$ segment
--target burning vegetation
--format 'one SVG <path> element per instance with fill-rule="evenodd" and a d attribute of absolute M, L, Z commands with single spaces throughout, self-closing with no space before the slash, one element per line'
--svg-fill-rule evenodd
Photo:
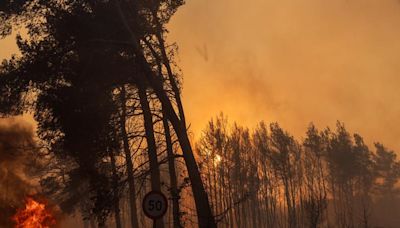
<path fill-rule="evenodd" d="M 47 207 L 46 203 L 41 203 L 30 197 L 29 196 L 26 200 L 25 208 L 18 210 L 16 214 L 11 218 L 15 223 L 15 228 L 49 228 L 55 225 L 56 221 L 54 217 Z"/>
<path fill-rule="evenodd" d="M 7 121 L 0 121 L 0 227 L 12 227 L 12 220 L 10 219 L 15 213 L 17 209 L 23 205 L 25 197 L 37 193 L 37 186 L 34 182 L 32 177 L 36 166 L 32 163 L 31 154 L 36 146 L 34 139 L 34 130 L 30 125 L 18 118 L 12 118 Z"/>

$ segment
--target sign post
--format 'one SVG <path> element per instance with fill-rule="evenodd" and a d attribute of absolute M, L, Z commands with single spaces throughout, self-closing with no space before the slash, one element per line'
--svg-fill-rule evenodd
<path fill-rule="evenodd" d="M 160 217 L 164 216 L 168 208 L 168 201 L 164 194 L 162 192 L 158 191 L 152 191 L 148 193 L 147 193 L 143 199 L 142 203 L 142 207 L 145 215 L 151 219 L 153 220 L 153 227 L 155 227 L 156 221 L 156 220 L 162 218 Z"/>

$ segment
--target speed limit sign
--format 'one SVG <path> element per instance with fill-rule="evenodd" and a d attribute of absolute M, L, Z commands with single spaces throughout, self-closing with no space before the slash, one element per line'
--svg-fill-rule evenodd
<path fill-rule="evenodd" d="M 147 193 L 143 199 L 142 206 L 144 212 L 146 216 L 154 220 L 162 217 L 166 212 L 168 207 L 168 203 L 167 199 L 164 194 L 158 191 L 152 191 L 148 193 Z"/>

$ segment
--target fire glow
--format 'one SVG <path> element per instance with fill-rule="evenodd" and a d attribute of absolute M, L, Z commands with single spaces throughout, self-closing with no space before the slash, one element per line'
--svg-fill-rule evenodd
<path fill-rule="evenodd" d="M 49 228 L 53 226 L 56 222 L 53 216 L 46 207 L 46 205 L 37 201 L 32 198 L 28 197 L 26 200 L 26 204 L 24 209 L 18 210 L 16 214 L 11 218 L 15 223 L 15 228 Z"/>

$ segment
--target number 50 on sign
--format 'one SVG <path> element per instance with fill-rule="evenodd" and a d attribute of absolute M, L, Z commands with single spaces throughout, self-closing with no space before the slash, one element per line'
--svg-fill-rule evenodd
<path fill-rule="evenodd" d="M 168 207 L 168 203 L 167 199 L 164 195 L 164 194 L 158 191 L 152 191 L 148 193 L 147 193 L 143 199 L 142 205 L 143 209 L 144 212 L 146 216 L 154 220 L 162 217 L 166 212 Z"/>

